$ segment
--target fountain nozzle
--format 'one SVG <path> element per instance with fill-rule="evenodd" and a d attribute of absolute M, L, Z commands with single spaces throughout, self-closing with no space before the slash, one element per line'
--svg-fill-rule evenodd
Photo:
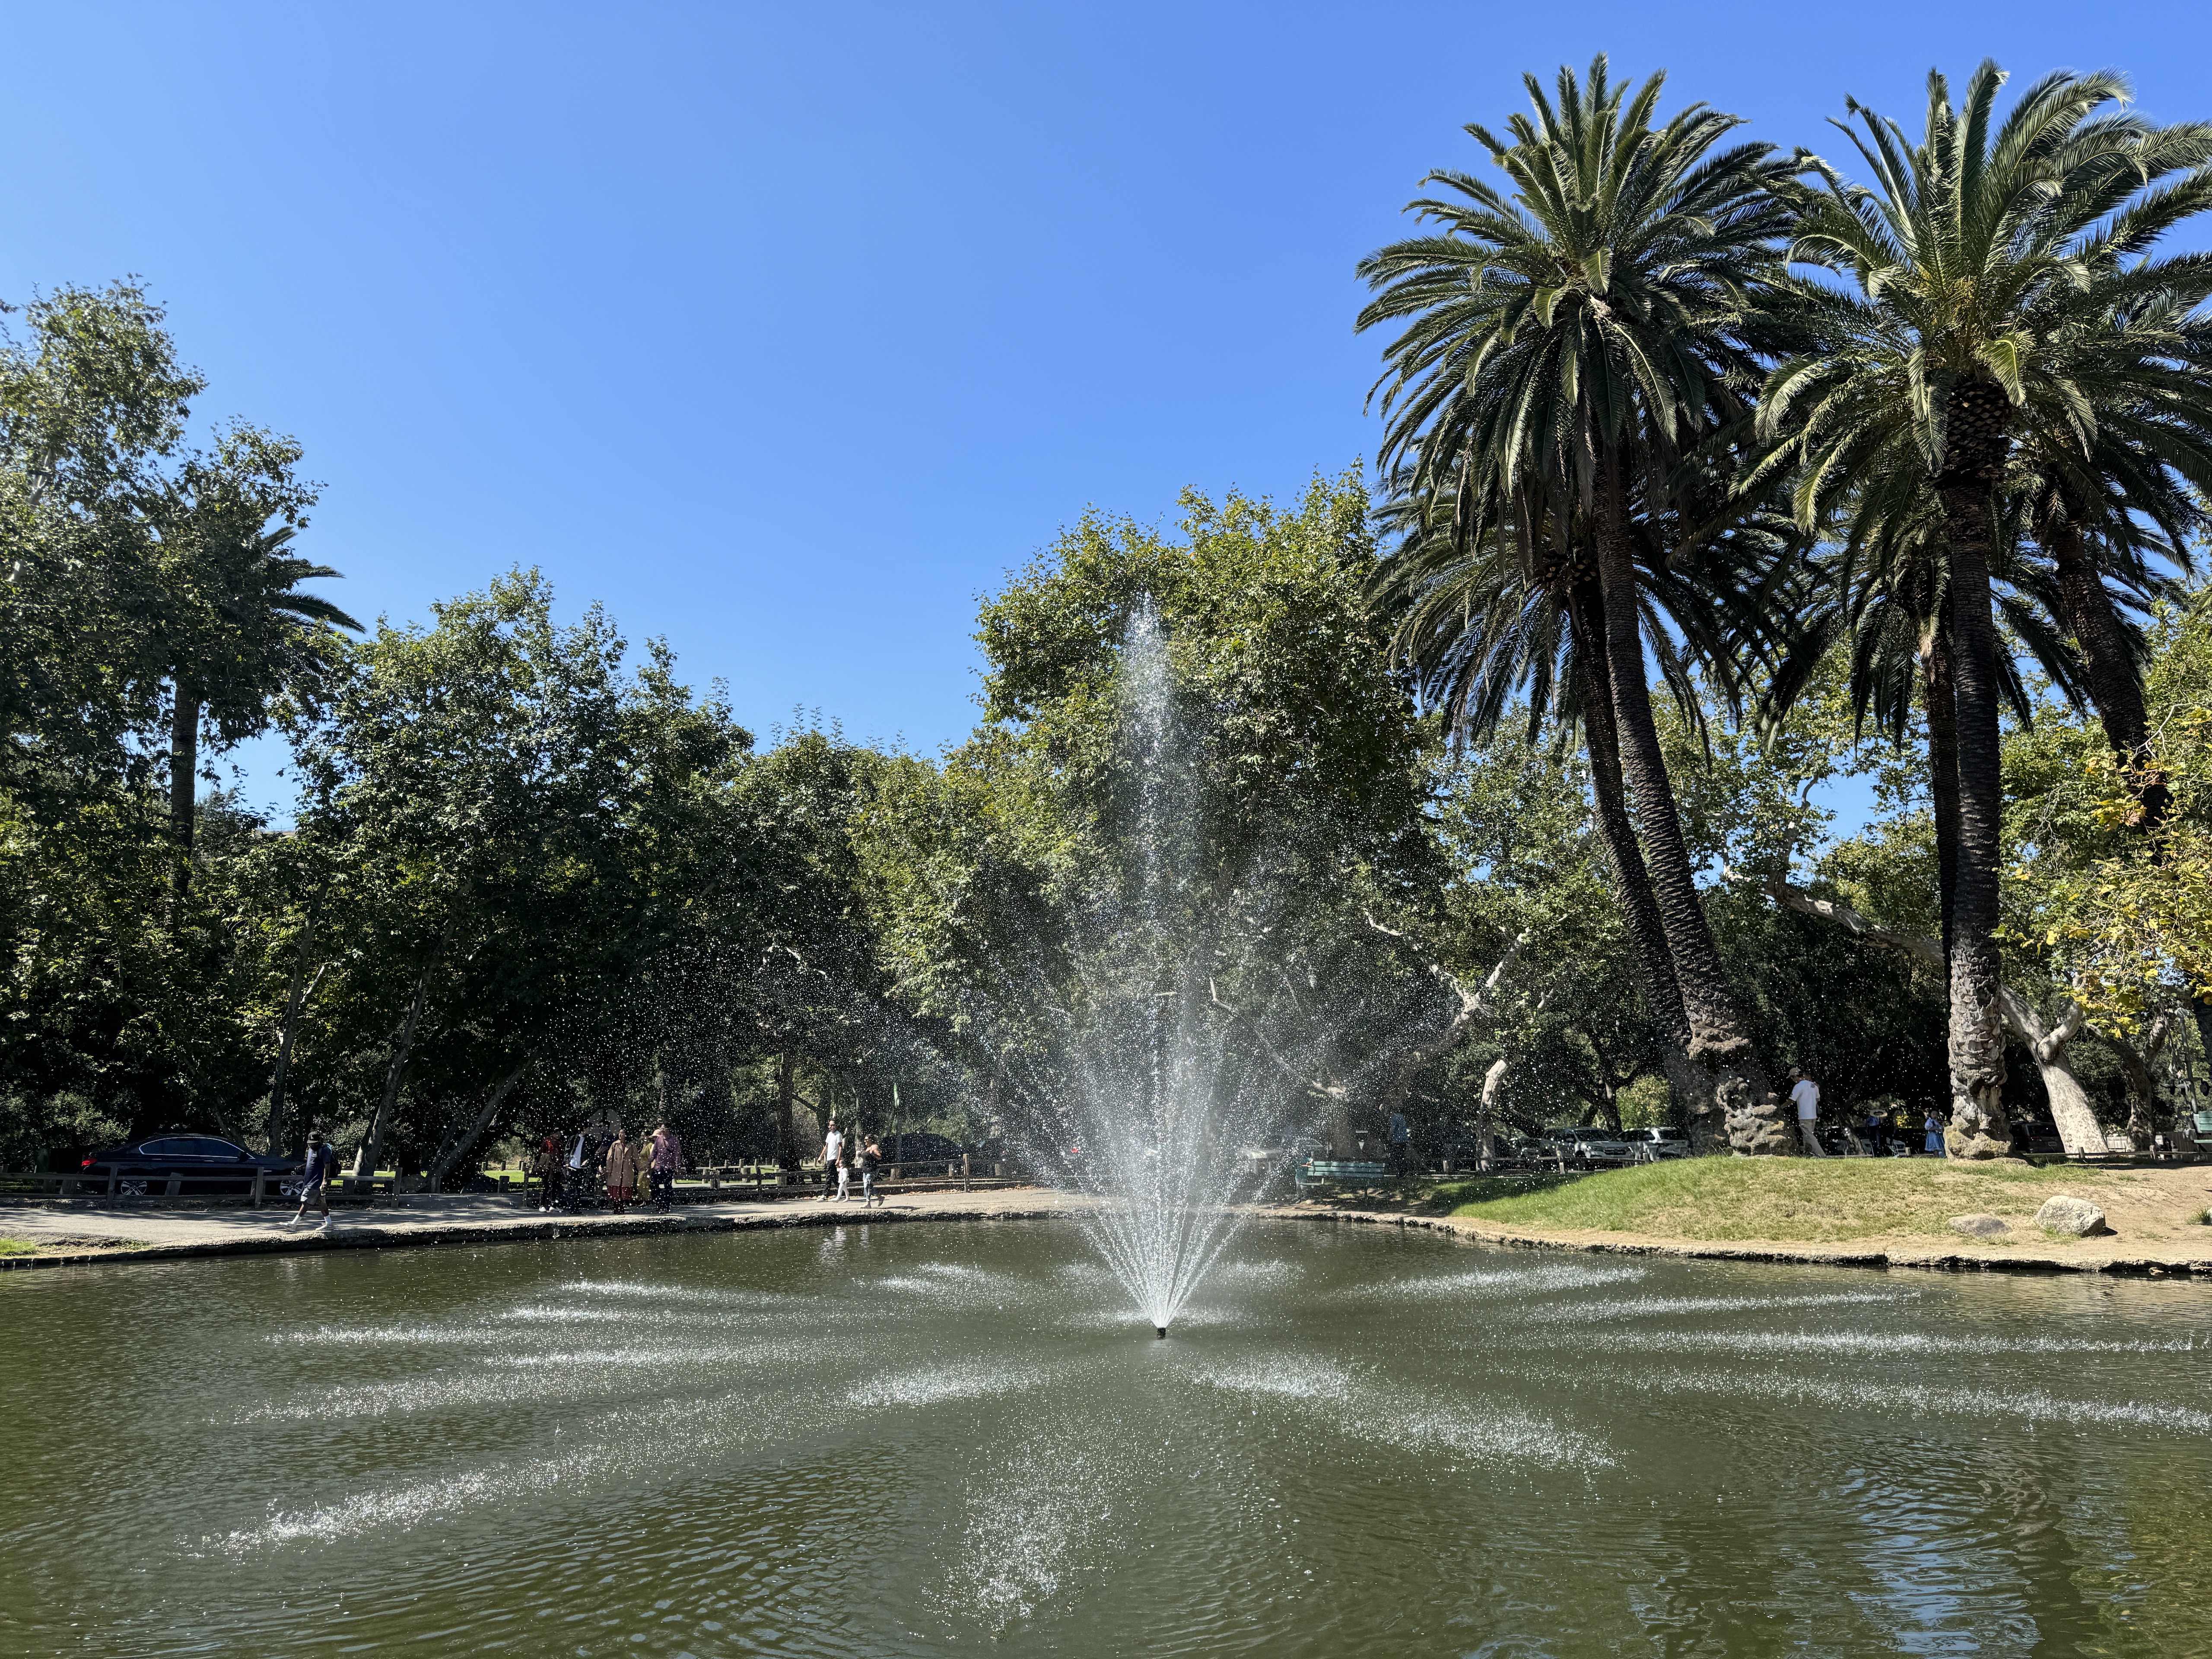
<path fill-rule="evenodd" d="M 1156 1326 L 1156 1335 L 1158 1339 L 1164 1340 L 1168 1336 L 1167 1328 L 1164 1325 Z"/>

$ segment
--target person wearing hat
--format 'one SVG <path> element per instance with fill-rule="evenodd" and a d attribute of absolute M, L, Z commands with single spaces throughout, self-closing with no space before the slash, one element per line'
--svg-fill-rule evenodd
<path fill-rule="evenodd" d="M 1790 1096 L 1796 1105 L 1798 1125 L 1808 1155 L 1820 1157 L 1827 1156 L 1818 1138 L 1817 1121 L 1820 1092 L 1818 1085 L 1799 1067 L 1791 1067 L 1793 1084 Z"/>
<path fill-rule="evenodd" d="M 288 1229 L 299 1225 L 311 1201 L 319 1207 L 322 1217 L 318 1231 L 328 1231 L 333 1219 L 327 1199 L 327 1183 L 336 1167 L 336 1152 L 325 1134 L 319 1129 L 312 1135 L 307 1158 L 301 1168 L 302 1177 L 300 1208 L 284 1224 Z"/>

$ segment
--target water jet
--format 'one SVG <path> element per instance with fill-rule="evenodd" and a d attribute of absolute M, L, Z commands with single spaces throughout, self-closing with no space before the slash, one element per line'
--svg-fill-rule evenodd
<path fill-rule="evenodd" d="M 1167 636 L 1153 602 L 1140 598 L 1126 620 L 1118 667 L 1119 762 L 1127 788 L 1112 816 L 1111 857 L 1099 860 L 1066 964 L 1072 975 L 1039 999 L 1058 1032 L 1060 1060 L 1039 1119 L 1021 1133 L 1032 1167 L 1054 1185 L 1093 1199 L 1078 1224 L 1162 1340 L 1172 1320 L 1226 1246 L 1266 1183 L 1281 1173 L 1310 1107 L 1286 1081 L 1286 1071 L 1318 1037 L 1307 1027 L 1284 1030 L 1257 994 L 1251 1008 L 1233 1007 L 1241 975 L 1270 987 L 1280 980 L 1276 908 L 1263 855 L 1228 884 L 1212 868 L 1199 745 L 1179 717 Z"/>

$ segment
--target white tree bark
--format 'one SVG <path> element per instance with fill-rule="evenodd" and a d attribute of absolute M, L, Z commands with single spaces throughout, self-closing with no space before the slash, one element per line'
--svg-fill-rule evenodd
<path fill-rule="evenodd" d="M 1486 1173 L 1491 1170 L 1495 1162 L 1496 1109 L 1504 1079 L 1510 1070 L 1510 1060 L 1502 1056 L 1493 1061 L 1486 1073 L 1477 1117 L 1478 1169 Z"/>

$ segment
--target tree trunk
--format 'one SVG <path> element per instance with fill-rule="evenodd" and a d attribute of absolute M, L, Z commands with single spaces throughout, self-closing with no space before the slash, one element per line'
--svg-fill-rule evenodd
<path fill-rule="evenodd" d="M 2164 1047 L 2173 1024 L 2171 1013 L 2160 1012 L 2143 1032 L 2140 1048 L 2121 1037 L 2107 1035 L 2106 1039 L 2119 1059 L 2130 1092 L 2130 1109 L 2127 1131 L 2136 1152 L 2148 1152 L 2160 1126 L 2156 1099 L 2156 1081 L 2152 1068 Z"/>
<path fill-rule="evenodd" d="M 434 1188 L 441 1186 L 465 1157 L 471 1152 L 497 1114 L 498 1109 L 526 1073 L 530 1062 L 526 1060 L 514 1068 L 491 1089 L 484 1103 L 465 1129 L 449 1136 L 431 1163 L 428 1176 Z"/>
<path fill-rule="evenodd" d="M 1729 1149 L 1727 1128 L 1715 1099 L 1712 1079 L 1690 1055 L 1690 1026 L 1652 884 L 1629 814 L 1606 661 L 1602 597 L 1594 579 L 1585 577 L 1571 592 L 1568 602 L 1577 685 L 1591 774 L 1595 821 L 1614 874 L 1614 885 L 1632 949 L 1632 967 L 1658 1042 L 1663 1069 L 1694 1151 L 1701 1156 Z"/>
<path fill-rule="evenodd" d="M 778 1169 L 795 1177 L 801 1162 L 796 1141 L 793 1115 L 796 1060 L 795 1054 L 787 1049 L 779 1054 L 777 1060 L 777 1092 L 775 1110 L 776 1155 Z"/>
<path fill-rule="evenodd" d="M 191 872 L 198 775 L 198 726 L 203 706 L 198 693 L 180 680 L 176 682 L 170 742 L 170 836 L 176 861 L 173 880 L 173 908 L 179 912 L 188 892 Z"/>
<path fill-rule="evenodd" d="M 1958 870 L 1959 807 L 1955 690 L 1948 621 L 1938 616 L 1923 647 L 1923 697 L 1928 724 L 1930 798 L 1938 859 L 1939 907 L 1943 968 L 1947 987 L 1954 939 L 1954 915 Z"/>
<path fill-rule="evenodd" d="M 1978 378 L 1955 383 L 1947 398 L 1946 456 L 1935 485 L 1942 505 L 1948 546 L 1959 778 L 1959 853 L 1950 957 L 1949 1063 L 1953 1100 L 1948 1145 L 1954 1158 L 1989 1158 L 2009 1153 L 2011 1138 L 2000 1097 L 2007 1068 L 1998 994 L 2002 969 L 1998 944 L 2002 793 L 1999 738 L 1999 696 L 1989 567 L 1992 497 L 2006 455 L 2008 400 L 1995 382 Z"/>
<path fill-rule="evenodd" d="M 1476 1121 L 1479 1170 L 1487 1172 L 1494 1166 L 1495 1159 L 1496 1111 L 1504 1081 L 1510 1069 L 1509 1059 L 1500 1056 L 1487 1068 L 1483 1084 Z"/>
<path fill-rule="evenodd" d="M 422 969 L 407 1014 L 395 1041 L 384 1091 L 368 1136 L 356 1158 L 356 1177 L 373 1177 L 380 1160 L 383 1136 L 408 1063 L 435 957 Z"/>
<path fill-rule="evenodd" d="M 1598 557 L 1607 666 L 1618 736 L 1655 896 L 1690 1026 L 1689 1058 L 1711 1063 L 1717 1073 L 1715 1091 L 1734 1150 L 1743 1154 L 1790 1155 L 1796 1148 L 1762 1066 L 1741 1024 L 1696 888 L 1650 701 L 1639 620 L 1637 578 L 1628 542 L 1618 451 L 1608 449 L 1600 455 Z"/>
<path fill-rule="evenodd" d="M 2070 1065 L 2070 1042 L 2081 1028 L 2083 1015 L 2079 1005 L 2068 1001 L 2055 1025 L 2046 1026 L 2032 1004 L 2008 988 L 2000 988 L 2000 1000 L 2005 1019 L 2025 1045 L 2039 1071 L 2064 1150 L 2070 1155 L 2100 1154 L 2105 1151 L 2104 1132 L 2094 1109 Z"/>
<path fill-rule="evenodd" d="M 280 1048 L 272 1078 L 267 1122 L 267 1147 L 272 1157 L 282 1153 L 287 1083 L 296 1027 L 308 987 L 306 973 L 308 953 L 316 921 L 316 912 L 311 909 L 304 921 L 289 986 L 286 1011 L 280 1036 Z"/>
<path fill-rule="evenodd" d="M 2050 1097 L 2055 1124 L 2068 1153 L 2100 1153 L 2104 1149 L 2103 1131 L 2070 1064 L 2068 1046 L 2082 1024 L 2082 1010 L 2070 1001 L 2056 1026 L 2047 1026 L 2030 1002 L 2007 987 L 1999 986 L 1998 1000 L 2002 1015 L 2031 1052 Z M 1942 960 L 1941 946 L 1934 939 L 1875 926 L 1846 903 L 1817 899 L 1784 881 L 1771 880 L 1766 884 L 1770 894 L 1784 907 L 1835 923 L 1856 936 L 1940 967 Z"/>

